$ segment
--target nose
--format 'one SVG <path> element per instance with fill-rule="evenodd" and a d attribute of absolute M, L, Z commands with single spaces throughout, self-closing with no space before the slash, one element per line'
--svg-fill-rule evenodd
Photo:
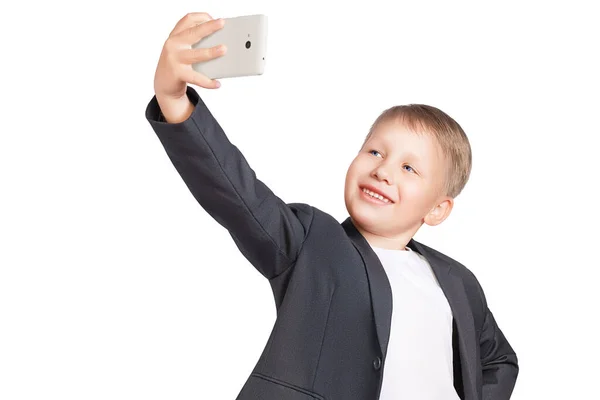
<path fill-rule="evenodd" d="M 373 171 L 372 176 L 379 180 L 385 180 L 389 185 L 393 184 L 394 179 L 391 172 L 388 171 L 390 167 L 383 164 L 378 165 Z"/>

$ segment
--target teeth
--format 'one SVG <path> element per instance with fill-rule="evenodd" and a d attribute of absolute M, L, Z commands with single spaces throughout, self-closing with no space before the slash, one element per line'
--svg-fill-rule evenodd
<path fill-rule="evenodd" d="M 373 197 L 385 202 L 385 203 L 389 203 L 390 201 L 390 200 L 382 196 L 367 189 L 363 188 L 363 192 L 367 193 L 368 194 Z"/>

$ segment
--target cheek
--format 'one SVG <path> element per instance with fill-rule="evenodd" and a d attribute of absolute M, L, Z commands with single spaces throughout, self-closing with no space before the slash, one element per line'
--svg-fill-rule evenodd
<path fill-rule="evenodd" d="M 402 185 L 400 194 L 406 199 L 412 199 L 416 201 L 420 201 L 423 200 L 427 192 L 425 186 L 420 182 L 416 179 L 412 179 L 410 180 L 406 180 Z"/>
<path fill-rule="evenodd" d="M 350 166 L 347 173 L 347 177 L 350 179 L 356 180 L 359 176 L 360 173 L 363 169 L 360 162 L 356 161 L 350 165 Z"/>
<path fill-rule="evenodd" d="M 345 179 L 345 190 L 348 191 L 350 187 L 356 184 L 357 180 L 356 170 L 351 165 L 347 171 Z"/>
<path fill-rule="evenodd" d="M 354 162 L 351 167 L 353 172 L 356 174 L 363 174 L 368 173 L 368 172 L 371 168 L 369 161 L 366 158 L 358 156 L 360 157 L 356 158 Z"/>
<path fill-rule="evenodd" d="M 355 175 L 354 171 L 354 167 L 352 164 L 348 169 L 346 173 L 346 182 L 348 182 L 353 179 L 354 179 L 354 175 Z"/>

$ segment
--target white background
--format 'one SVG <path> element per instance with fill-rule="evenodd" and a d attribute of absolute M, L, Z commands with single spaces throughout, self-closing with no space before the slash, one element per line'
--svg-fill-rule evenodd
<path fill-rule="evenodd" d="M 2 48 L 1 83 L 0 399 L 234 399 L 260 356 L 276 316 L 269 283 L 241 255 L 228 234 L 196 202 L 170 162 L 143 113 L 153 94 L 154 71 L 164 42 L 179 19 L 191 11 L 206 11 L 216 18 L 261 13 L 269 15 L 268 60 L 264 76 L 223 79 L 221 90 L 198 89 L 232 142 L 240 148 L 259 178 L 286 202 L 307 202 L 342 221 L 348 216 L 342 199 L 345 173 L 375 117 L 394 104 L 425 103 L 439 107 L 455 118 L 467 132 L 473 149 L 473 172 L 449 219 L 437 227 L 424 227 L 414 238 L 458 260 L 472 270 L 481 282 L 496 320 L 518 354 L 521 370 L 512 399 L 582 399 L 597 396 L 598 351 L 598 190 L 599 26 L 591 2 L 507 2 L 484 6 L 481 2 L 370 1 L 363 4 L 327 1 L 278 2 L 244 1 L 78 2 L 30 2 L 1 6 L 0 23 Z"/>

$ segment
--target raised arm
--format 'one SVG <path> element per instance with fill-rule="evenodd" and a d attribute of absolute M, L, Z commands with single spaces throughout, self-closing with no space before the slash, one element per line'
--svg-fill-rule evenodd
<path fill-rule="evenodd" d="M 294 264 L 312 219 L 312 208 L 303 204 L 286 204 L 258 179 L 242 154 L 229 140 L 196 91 L 187 85 L 187 81 L 206 88 L 216 88 L 215 83 L 191 69 L 191 63 L 212 58 L 219 55 L 209 53 L 186 57 L 186 48 L 222 25 L 212 20 L 199 26 L 188 13 L 178 24 L 165 44 L 155 79 L 155 95 L 147 106 L 146 117 L 161 142 L 174 166 L 197 201 L 217 222 L 227 229 L 243 255 L 268 279 L 275 277 Z M 188 70 L 181 61 L 172 61 L 186 59 Z M 183 94 L 178 93 L 183 87 Z"/>

